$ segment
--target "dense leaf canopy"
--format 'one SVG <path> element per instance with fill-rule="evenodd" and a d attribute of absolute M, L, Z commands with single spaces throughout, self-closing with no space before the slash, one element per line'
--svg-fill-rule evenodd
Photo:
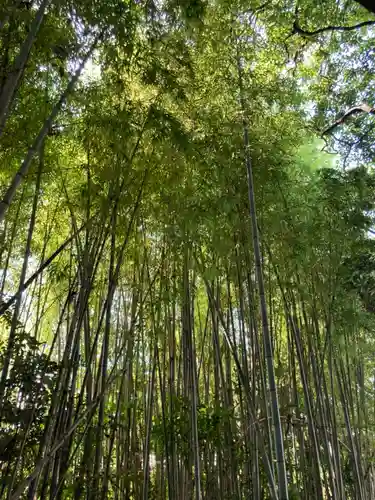
<path fill-rule="evenodd" d="M 3 0 L 0 13 L 0 499 L 230 500 L 241 499 L 365 500 L 375 498 L 375 168 L 375 9 L 372 1 L 338 0 L 247 0 L 101 0 Z"/>

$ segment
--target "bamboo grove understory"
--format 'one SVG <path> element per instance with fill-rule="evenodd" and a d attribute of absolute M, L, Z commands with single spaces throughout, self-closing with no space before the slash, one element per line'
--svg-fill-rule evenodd
<path fill-rule="evenodd" d="M 375 498 L 375 245 L 374 238 L 375 172 L 372 165 L 375 157 L 375 10 L 371 2 L 348 0 L 255 1 L 51 0 L 18 1 L 1 0 L 0 15 L 0 498 L 8 500 L 148 500 L 264 500 L 369 500 Z"/>

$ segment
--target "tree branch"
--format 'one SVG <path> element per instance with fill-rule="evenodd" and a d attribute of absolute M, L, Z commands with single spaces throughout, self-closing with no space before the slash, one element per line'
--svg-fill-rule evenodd
<path fill-rule="evenodd" d="M 254 9 L 254 12 L 257 13 L 261 12 L 263 10 L 269 5 L 271 4 L 271 0 L 268 0 L 262 4 L 258 7 Z"/>
<path fill-rule="evenodd" d="M 366 113 L 371 114 L 375 114 L 375 107 L 372 107 L 365 103 L 362 103 L 362 104 L 354 107 L 350 109 L 341 117 L 331 125 L 322 132 L 322 136 L 326 135 L 330 133 L 337 127 L 342 124 L 351 116 L 356 114 L 365 112 Z"/>
<path fill-rule="evenodd" d="M 369 11 L 375 13 L 375 4 L 373 0 L 354 0 L 361 5 Z"/>
<path fill-rule="evenodd" d="M 360 28 L 366 26 L 375 25 L 375 20 L 371 21 L 365 21 L 352 26 L 329 26 L 318 29 L 313 31 L 309 31 L 302 29 L 299 25 L 296 19 L 293 24 L 293 34 L 297 33 L 303 36 L 308 37 L 314 36 L 324 32 L 331 31 L 352 31 Z"/>

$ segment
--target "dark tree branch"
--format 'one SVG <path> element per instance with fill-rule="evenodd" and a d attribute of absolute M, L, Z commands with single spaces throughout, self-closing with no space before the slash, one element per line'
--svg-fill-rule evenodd
<path fill-rule="evenodd" d="M 309 31 L 302 29 L 299 25 L 296 19 L 293 24 L 293 34 L 299 34 L 303 36 L 308 37 L 314 36 L 324 32 L 331 31 L 352 31 L 360 28 L 366 26 L 375 25 L 375 20 L 371 21 L 365 21 L 352 26 L 329 26 L 318 29 L 313 31 Z"/>
<path fill-rule="evenodd" d="M 269 0 L 265 2 L 258 7 L 253 10 L 255 11 L 253 12 L 258 13 L 265 9 L 271 4 L 271 0 Z"/>
<path fill-rule="evenodd" d="M 321 137 L 325 144 L 321 150 L 321 151 L 326 153 L 328 154 L 337 155 L 338 153 L 334 147 L 330 144 L 327 138 L 323 135 Z"/>
<path fill-rule="evenodd" d="M 363 113 L 363 112 L 371 114 L 375 114 L 375 108 L 368 105 L 368 104 L 364 103 L 362 104 L 354 107 L 349 110 L 341 117 L 326 129 L 322 132 L 322 136 L 326 135 L 330 133 L 337 127 L 342 124 L 351 116 L 359 113 Z"/>
<path fill-rule="evenodd" d="M 361 5 L 369 11 L 375 13 L 375 5 L 374 0 L 354 0 Z"/>

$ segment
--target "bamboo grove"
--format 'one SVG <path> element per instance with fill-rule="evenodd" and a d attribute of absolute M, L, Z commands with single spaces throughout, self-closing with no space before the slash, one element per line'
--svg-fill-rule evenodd
<path fill-rule="evenodd" d="M 375 499 L 375 246 L 373 236 L 375 193 L 374 153 L 375 17 L 371 2 L 320 0 L 282 1 L 120 0 L 1 0 L 0 13 L 0 499 L 113 500 Z"/>

